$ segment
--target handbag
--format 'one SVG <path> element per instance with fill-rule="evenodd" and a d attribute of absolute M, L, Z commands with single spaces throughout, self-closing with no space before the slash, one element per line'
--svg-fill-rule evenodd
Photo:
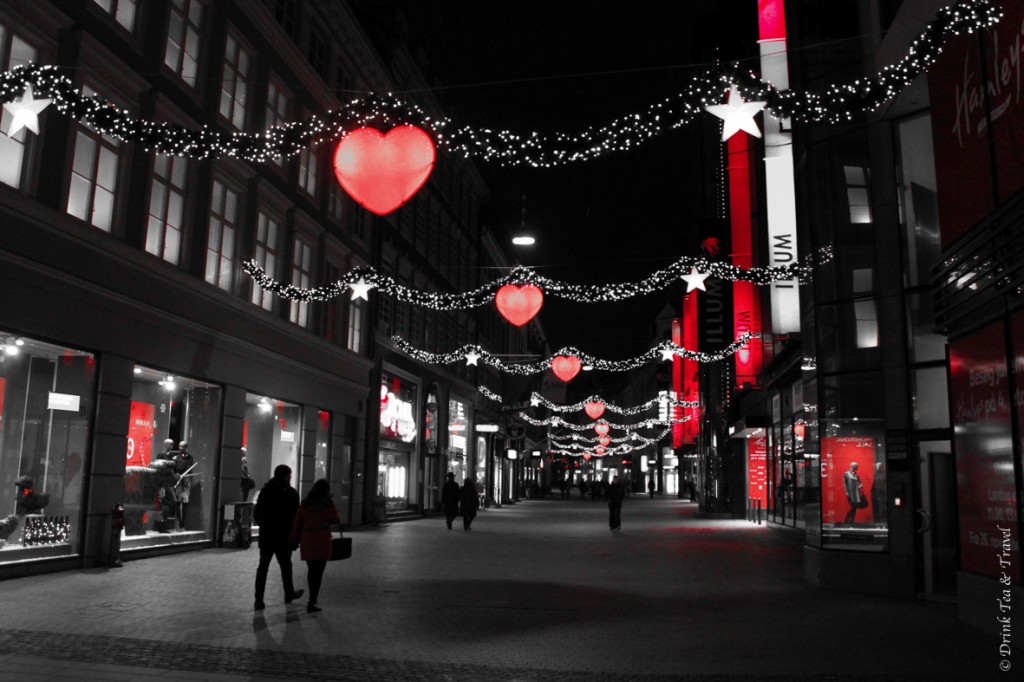
<path fill-rule="evenodd" d="M 352 538 L 332 538 L 332 549 L 329 561 L 343 560 L 351 557 L 352 551 Z"/>

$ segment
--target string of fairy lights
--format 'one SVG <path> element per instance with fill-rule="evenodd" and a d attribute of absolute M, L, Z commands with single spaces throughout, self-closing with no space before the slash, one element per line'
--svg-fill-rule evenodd
<path fill-rule="evenodd" d="M 951 36 L 977 31 L 996 24 L 1003 14 L 991 0 L 960 0 L 942 9 L 913 42 L 900 61 L 883 67 L 878 73 L 846 83 L 831 84 L 819 92 L 780 91 L 737 64 L 713 64 L 694 77 L 680 93 L 601 126 L 590 126 L 577 133 L 522 133 L 471 126 L 456 127 L 449 118 L 428 116 L 421 108 L 390 94 L 370 94 L 353 100 L 339 108 L 301 122 L 291 122 L 254 133 L 220 131 L 206 127 L 194 130 L 164 122 L 144 120 L 97 96 L 86 96 L 56 66 L 28 64 L 0 74 L 0 102 L 7 103 L 25 95 L 28 87 L 50 100 L 63 115 L 82 121 L 98 131 L 159 154 L 199 158 L 233 157 L 257 163 L 296 155 L 311 146 L 341 139 L 349 131 L 371 125 L 416 125 L 431 133 L 438 147 L 463 156 L 506 165 L 528 164 L 537 167 L 550 167 L 597 158 L 611 152 L 635 148 L 638 144 L 696 120 L 732 86 L 747 100 L 763 101 L 774 117 L 812 123 L 840 123 L 881 106 L 928 69 Z"/>
<path fill-rule="evenodd" d="M 498 290 L 505 285 L 535 285 L 546 294 L 576 302 L 617 302 L 663 290 L 680 279 L 688 283 L 688 291 L 694 288 L 704 288 L 703 281 L 709 275 L 725 281 L 747 281 L 761 286 L 797 278 L 802 283 L 809 283 L 814 266 L 830 262 L 834 253 L 829 245 L 802 259 L 783 266 L 754 267 L 746 269 L 704 257 L 683 256 L 667 267 L 657 271 L 641 281 L 587 285 L 572 284 L 548 278 L 525 266 L 517 266 L 504 276 L 471 291 L 459 293 L 443 293 L 425 292 L 402 285 L 387 274 L 378 273 L 372 266 L 357 267 L 340 276 L 335 282 L 312 288 L 300 287 L 285 283 L 268 276 L 255 260 L 247 260 L 242 267 L 259 288 L 286 299 L 307 302 L 324 302 L 350 292 L 353 300 L 360 298 L 366 299 L 369 291 L 375 289 L 400 301 L 438 310 L 457 310 L 478 307 L 492 302 Z"/>
<path fill-rule="evenodd" d="M 417 348 L 400 336 L 392 336 L 396 348 L 417 360 L 429 364 L 450 364 L 464 360 L 467 365 L 477 365 L 481 362 L 499 371 L 525 376 L 545 372 L 558 358 L 576 358 L 585 366 L 593 369 L 609 371 L 629 371 L 654 362 L 671 360 L 675 355 L 704 364 L 718 362 L 731 356 L 757 334 L 747 331 L 723 349 L 711 353 L 689 350 L 667 340 L 636 357 L 615 361 L 597 358 L 572 347 L 564 347 L 552 356 L 536 362 L 518 363 L 507 362 L 476 344 L 466 344 L 454 351 L 447 353 L 432 353 Z"/>
<path fill-rule="evenodd" d="M 643 446 L 657 444 L 670 433 L 672 427 L 667 427 L 654 437 L 645 437 L 635 432 L 629 433 L 621 437 L 610 437 L 608 442 L 612 444 L 637 443 L 638 442 L 643 444 Z M 550 437 L 551 442 L 559 446 L 564 443 L 593 448 L 603 445 L 595 438 L 586 438 L 577 433 L 570 433 L 563 437 L 555 435 Z"/>
<path fill-rule="evenodd" d="M 689 408 L 700 407 L 700 401 L 685 401 L 669 396 L 657 397 L 635 406 L 627 408 L 618 406 L 596 395 L 591 396 L 578 402 L 570 404 L 557 404 L 545 398 L 537 392 L 531 392 L 530 401 L 532 407 L 542 406 L 556 412 L 573 412 L 585 410 L 588 404 L 601 404 L 603 409 L 627 416 L 634 416 L 657 406 L 665 405 L 670 407 Z M 485 386 L 479 384 L 478 392 L 485 397 L 493 401 L 502 403 L 503 399 Z"/>
<path fill-rule="evenodd" d="M 605 425 L 609 428 L 631 431 L 642 428 L 663 427 L 669 427 L 689 421 L 691 417 L 689 415 L 676 419 L 649 419 L 629 424 L 623 424 L 602 420 L 596 424 L 575 424 L 567 421 L 556 415 L 542 419 L 534 418 L 524 412 L 519 412 L 515 415 L 532 426 L 547 426 L 567 428 L 573 431 L 581 431 L 594 430 L 596 426 Z"/>

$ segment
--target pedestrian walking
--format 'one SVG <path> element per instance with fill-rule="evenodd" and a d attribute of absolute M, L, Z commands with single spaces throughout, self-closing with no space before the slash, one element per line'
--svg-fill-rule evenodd
<path fill-rule="evenodd" d="M 259 550 L 259 562 L 256 575 L 254 611 L 265 609 L 264 595 L 271 559 L 275 557 L 280 568 L 286 604 L 302 596 L 303 590 L 294 590 L 292 575 L 291 555 L 293 548 L 290 538 L 293 520 L 299 505 L 299 494 L 290 484 L 291 468 L 282 464 L 275 468 L 273 477 L 261 488 L 254 511 L 254 519 L 259 528 L 258 546 Z"/>
<path fill-rule="evenodd" d="M 475 485 L 472 479 L 466 478 L 461 489 L 461 499 L 460 499 L 464 530 L 467 531 L 471 530 L 471 524 L 476 515 L 479 503 Z"/>
<path fill-rule="evenodd" d="M 655 495 L 655 491 L 656 487 L 653 477 L 649 479 L 647 487 L 650 498 L 653 499 Z"/>
<path fill-rule="evenodd" d="M 340 516 L 333 502 L 329 484 L 326 479 L 318 479 L 314 483 L 307 496 L 299 506 L 294 518 L 291 537 L 293 545 L 298 542 L 300 549 L 300 558 L 307 563 L 307 579 L 309 590 L 309 597 L 307 603 L 307 613 L 322 611 L 317 602 L 326 565 L 332 554 L 332 525 L 340 525 Z"/>
<path fill-rule="evenodd" d="M 607 494 L 609 509 L 609 523 L 611 531 L 616 532 L 620 530 L 621 524 L 621 514 L 622 502 L 625 496 L 625 489 L 621 481 L 619 476 L 615 476 L 608 488 Z"/>
<path fill-rule="evenodd" d="M 580 499 L 582 500 L 586 499 L 587 485 L 585 480 L 584 480 L 581 475 L 580 480 L 578 485 L 580 493 Z"/>
<path fill-rule="evenodd" d="M 447 528 L 451 530 L 453 526 L 453 521 L 458 515 L 460 498 L 461 494 L 459 485 L 455 481 L 455 475 L 452 471 L 447 474 L 447 480 L 442 489 L 441 499 L 443 510 L 445 516 Z"/>

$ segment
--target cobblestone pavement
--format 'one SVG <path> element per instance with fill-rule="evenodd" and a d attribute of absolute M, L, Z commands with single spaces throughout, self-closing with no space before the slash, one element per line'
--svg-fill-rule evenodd
<path fill-rule="evenodd" d="M 569 682 L 580 680 L 938 680 L 1021 679 L 1017 672 L 999 673 L 998 641 L 960 623 L 949 609 L 918 602 L 816 590 L 802 580 L 802 537 L 796 532 L 740 522 L 693 519 L 693 506 L 674 499 L 627 498 L 621 533 L 608 532 L 606 505 L 588 501 L 536 500 L 481 512 L 470 532 L 446 530 L 443 519 L 424 519 L 354 532 L 354 558 L 328 566 L 317 615 L 305 613 L 305 600 L 285 606 L 277 567 L 272 565 L 265 612 L 252 612 L 256 550 L 219 549 L 131 561 L 118 569 L 93 569 L 15 579 L 0 583 L 0 678 L 7 680 L 445 680 Z M 305 566 L 295 556 L 296 586 L 305 585 Z"/>

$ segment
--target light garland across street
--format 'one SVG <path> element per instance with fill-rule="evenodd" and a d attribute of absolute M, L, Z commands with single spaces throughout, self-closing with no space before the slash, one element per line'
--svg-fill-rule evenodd
<path fill-rule="evenodd" d="M 244 261 L 243 268 L 260 288 L 286 299 L 307 302 L 324 302 L 351 292 L 351 299 L 366 298 L 368 290 L 375 289 L 398 300 L 436 310 L 456 310 L 477 307 L 491 303 L 501 286 L 532 284 L 542 289 L 544 294 L 581 303 L 617 302 L 663 290 L 677 281 L 693 279 L 693 271 L 727 281 L 747 281 L 759 285 L 794 279 L 809 282 L 814 265 L 829 262 L 833 256 L 831 247 L 823 247 L 817 254 L 787 265 L 743 269 L 725 262 L 687 256 L 639 281 L 593 285 L 575 285 L 547 278 L 527 266 L 517 266 L 506 275 L 472 291 L 454 294 L 425 292 L 402 285 L 386 274 L 379 273 L 370 266 L 357 267 L 344 274 L 336 281 L 319 287 L 305 288 L 283 283 L 271 277 L 253 260 Z M 703 284 L 692 287 L 703 289 Z"/>
<path fill-rule="evenodd" d="M 659 405 L 664 401 L 669 407 L 692 408 L 700 407 L 700 401 L 686 401 L 666 396 L 652 399 L 642 404 L 629 408 L 620 407 L 611 403 L 596 395 L 591 396 L 581 401 L 571 404 L 557 404 L 545 398 L 536 392 L 532 392 L 530 398 L 531 406 L 543 406 L 555 412 L 570 412 L 584 410 L 587 403 L 602 403 L 607 410 L 628 416 L 633 416 Z M 503 402 L 503 398 L 481 384 L 477 389 L 484 397 L 499 403 Z"/>
<path fill-rule="evenodd" d="M 438 147 L 462 156 L 509 165 L 527 164 L 537 167 L 550 167 L 597 158 L 611 152 L 633 149 L 640 143 L 690 123 L 705 114 L 707 107 L 719 105 L 725 92 L 734 91 L 748 101 L 763 102 L 774 117 L 812 123 L 837 123 L 851 120 L 857 114 L 873 110 L 895 96 L 933 63 L 950 36 L 981 30 L 998 22 L 1003 13 L 989 0 L 960 0 L 940 10 L 935 20 L 929 23 L 898 62 L 883 67 L 877 74 L 845 83 L 828 85 L 822 92 L 779 91 L 739 65 L 712 65 L 692 79 L 682 92 L 603 125 L 588 127 L 577 133 L 518 133 L 471 126 L 456 127 L 449 118 L 429 117 L 422 109 L 391 94 L 369 94 L 324 115 L 252 133 L 218 131 L 207 127 L 197 130 L 141 119 L 99 97 L 82 95 L 74 83 L 55 66 L 28 64 L 0 74 L 0 104 L 22 98 L 29 85 L 42 98 L 50 98 L 59 112 L 125 142 L 134 142 L 155 153 L 196 158 L 234 157 L 257 163 L 297 155 L 303 150 L 329 141 L 337 142 L 349 132 L 367 126 L 417 125 L 432 135 Z"/>
<path fill-rule="evenodd" d="M 550 368 L 554 358 L 574 357 L 594 369 L 612 371 L 629 371 L 653 362 L 666 361 L 678 356 L 704 364 L 720 361 L 733 355 L 757 334 L 747 331 L 735 341 L 719 351 L 710 353 L 688 350 L 668 340 L 663 341 L 640 356 L 624 360 L 614 361 L 597 358 L 572 347 L 565 347 L 552 356 L 541 361 L 526 363 L 508 363 L 491 354 L 479 345 L 467 344 L 452 352 L 446 353 L 431 353 L 417 348 L 399 336 L 391 337 L 397 349 L 419 361 L 431 364 L 450 364 L 464 360 L 467 365 L 477 365 L 482 362 L 500 371 L 526 376 L 543 372 Z"/>
<path fill-rule="evenodd" d="M 536 419 L 523 412 L 518 412 L 516 416 L 534 426 L 546 426 L 563 427 L 575 431 L 583 431 L 594 430 L 595 424 L 575 424 L 567 421 L 558 416 L 554 416 L 543 419 Z M 657 419 L 650 419 L 630 424 L 623 424 L 601 420 L 597 424 L 604 424 L 611 428 L 630 431 L 642 428 L 661 427 L 670 427 L 676 424 L 681 424 L 690 420 L 691 416 L 685 416 L 678 419 L 663 420 Z"/>

